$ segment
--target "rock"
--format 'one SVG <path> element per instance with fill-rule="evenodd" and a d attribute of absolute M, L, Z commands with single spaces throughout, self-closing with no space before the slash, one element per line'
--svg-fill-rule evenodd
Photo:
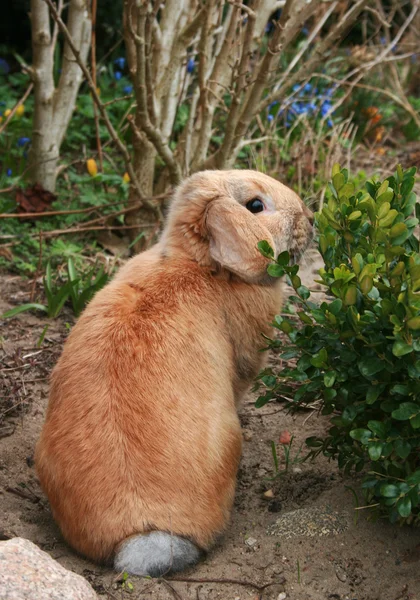
<path fill-rule="evenodd" d="M 287 598 L 287 594 L 284 592 L 282 592 L 278 595 L 277 600 L 285 600 Z"/>
<path fill-rule="evenodd" d="M 248 442 L 252 440 L 253 436 L 253 432 L 247 429 L 244 429 L 243 432 L 243 439 Z"/>
<path fill-rule="evenodd" d="M 274 493 L 272 489 L 270 489 L 265 492 L 264 493 L 263 495 L 265 499 L 270 500 L 274 498 Z"/>
<path fill-rule="evenodd" d="M 340 581 L 344 583 L 347 579 L 347 576 L 344 570 L 344 569 L 339 566 L 337 566 L 336 569 L 336 575 L 339 580 Z"/>
<path fill-rule="evenodd" d="M 87 581 L 82 577 L 66 569 L 30 541 L 22 538 L 13 538 L 7 541 L 0 542 L 0 587 L 2 600 L 98 600 L 96 593 Z"/>
<path fill-rule="evenodd" d="M 248 537 L 245 541 L 245 544 L 250 547 L 254 547 L 258 540 L 252 537 Z"/>

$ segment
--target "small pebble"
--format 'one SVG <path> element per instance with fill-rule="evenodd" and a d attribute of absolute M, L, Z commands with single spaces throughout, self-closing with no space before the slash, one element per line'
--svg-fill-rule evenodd
<path fill-rule="evenodd" d="M 264 498 L 270 500 L 274 498 L 274 493 L 272 489 L 269 489 L 263 494 Z"/>
<path fill-rule="evenodd" d="M 248 442 L 252 440 L 253 436 L 253 432 L 249 430 L 245 429 L 243 431 L 243 439 Z"/>
<path fill-rule="evenodd" d="M 341 567 L 337 567 L 336 570 L 336 575 L 340 582 L 345 582 L 347 578 L 347 576 L 345 572 Z"/>
<path fill-rule="evenodd" d="M 245 541 L 245 544 L 249 546 L 249 547 L 253 547 L 257 542 L 257 539 L 256 539 L 252 537 L 248 537 Z"/>
<path fill-rule="evenodd" d="M 285 600 L 287 598 L 287 594 L 284 592 L 282 592 L 278 595 L 277 600 Z"/>

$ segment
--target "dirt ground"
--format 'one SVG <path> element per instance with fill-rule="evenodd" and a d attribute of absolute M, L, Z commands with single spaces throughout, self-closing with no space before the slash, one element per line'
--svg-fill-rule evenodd
<path fill-rule="evenodd" d="M 196 568 L 180 576 L 184 581 L 157 581 L 132 577 L 126 582 L 116 581 L 116 574 L 79 557 L 66 545 L 52 519 L 47 502 L 39 487 L 33 464 L 33 449 L 42 424 L 47 402 L 48 378 L 73 320 L 72 314 L 64 312 L 63 317 L 51 322 L 41 346 L 37 346 L 47 320 L 28 313 L 0 323 L 0 539 L 18 536 L 30 539 L 66 567 L 86 577 L 101 597 L 166 600 L 171 598 L 200 600 L 221 598 L 228 600 L 262 599 L 319 600 L 404 600 L 420 598 L 420 531 L 368 520 L 366 511 L 355 511 L 354 492 L 359 495 L 359 507 L 363 502 L 358 480 L 344 478 L 334 464 L 321 457 L 317 461 L 291 464 L 288 471 L 273 480 L 274 468 L 270 444 L 286 429 L 295 436 L 292 455 L 296 453 L 306 437 L 322 432 L 327 426 L 327 421 L 308 411 L 293 417 L 287 414 L 280 403 L 272 403 L 261 409 L 255 409 L 251 393 L 240 410 L 244 433 L 244 454 L 239 473 L 236 499 L 231 525 L 222 543 Z M 3 273 L 0 277 L 0 313 L 11 306 L 28 300 L 30 282 Z M 305 269 L 308 278 L 316 265 L 311 265 Z"/>
<path fill-rule="evenodd" d="M 154 580 L 131 577 L 124 583 L 109 569 L 94 564 L 78 556 L 66 545 L 52 519 L 48 504 L 39 487 L 33 464 L 34 446 L 41 428 L 47 404 L 48 378 L 74 319 L 65 309 L 61 317 L 54 321 L 27 313 L 0 323 L 0 540 L 18 536 L 30 539 L 64 566 L 84 576 L 93 586 L 101 598 L 119 599 L 190 600 L 407 600 L 420 599 L 420 531 L 370 520 L 366 510 L 354 510 L 364 505 L 359 479 L 343 477 L 334 464 L 319 456 L 314 462 L 297 462 L 275 479 L 270 441 L 277 441 L 281 432 L 288 429 L 294 436 L 293 456 L 307 437 L 322 433 L 328 426 L 327 420 L 310 411 L 293 416 L 287 414 L 281 403 L 271 403 L 261 409 L 255 409 L 253 395 L 249 394 L 240 412 L 244 433 L 244 453 L 239 473 L 236 498 L 231 524 L 221 544 L 198 566 L 174 579 Z M 0 313 L 14 305 L 28 301 L 31 282 L 0 272 Z M 316 265 L 310 259 L 301 279 L 311 283 Z M 38 342 L 47 322 L 49 326 L 42 344 Z"/>

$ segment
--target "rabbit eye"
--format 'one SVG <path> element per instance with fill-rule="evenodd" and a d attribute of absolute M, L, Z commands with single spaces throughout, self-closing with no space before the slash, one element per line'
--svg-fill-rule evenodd
<path fill-rule="evenodd" d="M 263 202 L 259 199 L 258 198 L 254 198 L 246 203 L 246 209 L 250 211 L 251 213 L 255 214 L 263 211 L 264 210 L 264 206 Z"/>

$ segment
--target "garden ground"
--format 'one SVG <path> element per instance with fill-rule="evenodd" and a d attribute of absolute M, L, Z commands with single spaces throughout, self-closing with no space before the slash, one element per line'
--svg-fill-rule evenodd
<path fill-rule="evenodd" d="M 420 533 L 418 529 L 401 528 L 383 522 L 369 520 L 369 510 L 354 510 L 363 506 L 359 478 L 345 478 L 334 464 L 319 456 L 314 462 L 297 462 L 289 465 L 289 471 L 272 480 L 274 474 L 271 441 L 277 442 L 282 431 L 286 430 L 295 436 L 291 453 L 293 458 L 306 437 L 322 433 L 328 426 L 326 418 L 318 417 L 316 411 L 302 412 L 294 416 L 286 414 L 281 403 L 272 403 L 259 410 L 255 408 L 252 394 L 248 395 L 240 412 L 244 433 L 244 453 L 239 473 L 236 499 L 231 524 L 222 543 L 196 568 L 174 579 L 154 580 L 132 577 L 124 581 L 110 570 L 93 564 L 77 555 L 66 545 L 52 519 L 47 502 L 38 485 L 33 463 L 33 450 L 43 422 L 47 401 L 49 375 L 74 319 L 66 308 L 60 318 L 52 321 L 40 345 L 47 319 L 25 313 L 2 323 L 0 339 L 0 508 L 0 540 L 18 536 L 30 539 L 64 566 L 86 577 L 101 597 L 108 598 L 210 600 L 280 599 L 297 600 L 420 600 Z M 12 306 L 28 301 L 32 282 L 3 273 L 0 277 L 0 314 Z M 316 270 L 316 260 L 305 267 L 302 278 L 310 287 Z M 407 166 L 414 164 L 417 150 L 412 148 L 413 155 L 402 162 Z"/>

